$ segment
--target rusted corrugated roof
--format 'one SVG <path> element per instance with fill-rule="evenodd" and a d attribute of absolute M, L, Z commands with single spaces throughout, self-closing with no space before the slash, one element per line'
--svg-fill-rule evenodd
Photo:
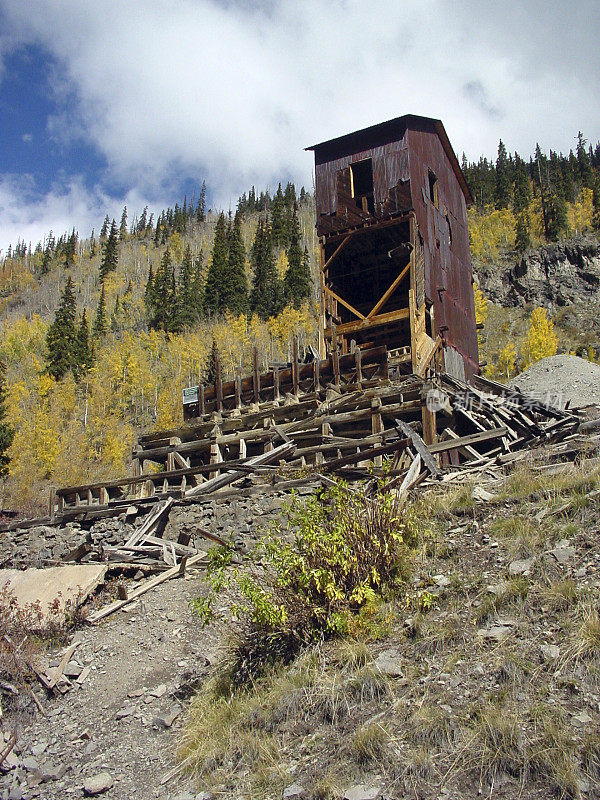
<path fill-rule="evenodd" d="M 319 154 L 326 161 L 336 157 L 336 153 L 344 151 L 351 152 L 381 145 L 387 141 L 398 139 L 402 136 L 407 127 L 421 127 L 425 125 L 433 127 L 440 140 L 459 182 L 468 204 L 474 202 L 456 156 L 441 120 L 417 115 L 404 115 L 399 117 L 310 146 L 304 149 L 315 152 L 315 158 L 319 161 Z"/>

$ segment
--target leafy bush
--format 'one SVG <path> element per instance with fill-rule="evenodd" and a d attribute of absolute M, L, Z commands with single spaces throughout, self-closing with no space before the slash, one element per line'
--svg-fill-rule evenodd
<path fill-rule="evenodd" d="M 222 549 L 215 553 L 208 571 L 209 595 L 194 601 L 194 608 L 207 623 L 215 617 L 215 601 L 222 602 L 221 593 L 225 593 L 230 613 L 240 624 L 242 636 L 237 658 L 251 671 L 250 662 L 278 659 L 289 660 L 301 646 L 324 637 L 356 633 L 371 616 L 367 612 L 392 594 L 406 576 L 411 551 L 417 541 L 412 526 L 405 525 L 396 493 L 379 490 L 371 499 L 340 482 L 328 491 L 303 503 L 294 498 L 288 516 L 288 530 L 293 533 L 293 540 L 286 541 L 285 532 L 279 529 L 272 530 L 260 540 L 250 558 L 249 568 L 230 568 L 230 553 Z"/>

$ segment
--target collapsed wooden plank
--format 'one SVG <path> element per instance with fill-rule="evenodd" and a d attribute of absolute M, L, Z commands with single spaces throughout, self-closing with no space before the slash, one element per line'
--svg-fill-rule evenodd
<path fill-rule="evenodd" d="M 414 447 L 432 476 L 438 480 L 441 476 L 441 471 L 438 467 L 429 449 L 421 437 L 406 423 L 403 420 L 395 419 L 396 426 L 399 432 L 410 439 Z"/>
<path fill-rule="evenodd" d="M 87 619 L 87 623 L 94 624 L 98 622 L 131 602 L 144 594 L 151 589 L 155 587 L 177 575 L 181 574 L 181 566 L 177 565 L 150 579 L 130 593 L 127 599 L 118 600 L 92 613 Z M 207 553 L 201 551 L 188 558 L 186 562 L 187 567 L 200 563 L 206 557 Z"/>
<path fill-rule="evenodd" d="M 148 535 L 155 532 L 160 528 L 164 530 L 170 510 L 173 504 L 173 498 L 170 497 L 158 503 L 156 507 L 152 509 L 146 518 L 122 547 L 128 549 L 138 544 Z"/>
<path fill-rule="evenodd" d="M 446 441 L 438 442 L 428 447 L 429 453 L 438 453 L 447 451 L 493 439 L 501 438 L 507 434 L 507 427 L 498 427 Z"/>
<path fill-rule="evenodd" d="M 62 676 L 66 667 L 79 643 L 80 642 L 75 642 L 68 647 L 54 673 L 50 680 L 48 681 L 47 688 L 51 690 L 54 688 Z"/>
<path fill-rule="evenodd" d="M 186 498 L 195 497 L 213 492 L 220 488 L 224 487 L 245 476 L 248 472 L 239 469 L 230 471 L 215 477 L 198 486 L 186 490 L 185 495 Z M 296 447 L 293 442 L 284 442 L 283 444 L 270 451 L 260 454 L 244 462 L 245 467 L 253 467 L 268 464 L 290 456 L 295 451 Z"/>
<path fill-rule="evenodd" d="M 402 499 L 408 492 L 419 476 L 421 469 L 421 456 L 418 452 L 416 456 L 413 460 L 410 467 L 399 488 L 397 491 L 397 495 L 398 499 Z"/>

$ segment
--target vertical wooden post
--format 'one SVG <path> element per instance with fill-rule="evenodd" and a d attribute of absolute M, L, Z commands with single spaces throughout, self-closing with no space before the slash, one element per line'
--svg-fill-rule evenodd
<path fill-rule="evenodd" d="M 50 521 L 53 522 L 55 518 L 55 488 L 51 486 L 50 490 L 49 503 L 49 513 Z"/>
<path fill-rule="evenodd" d="M 242 382 L 241 373 L 237 369 L 235 377 L 235 397 L 236 409 L 240 409 L 242 404 L 241 393 L 241 380 Z"/>
<path fill-rule="evenodd" d="M 293 349 L 292 372 L 293 393 L 297 397 L 299 393 L 299 363 L 298 342 L 298 338 L 295 336 L 293 339 Z"/>
<path fill-rule="evenodd" d="M 203 417 L 206 413 L 205 404 L 205 388 L 203 384 L 200 384 L 199 389 L 200 413 Z"/>
<path fill-rule="evenodd" d="M 279 404 L 280 400 L 280 378 L 279 367 L 275 366 L 273 370 L 274 399 L 274 403 Z"/>
<path fill-rule="evenodd" d="M 247 455 L 246 441 L 243 437 L 239 441 L 239 459 L 242 460 L 246 459 Z"/>
<path fill-rule="evenodd" d="M 220 448 L 217 442 L 215 436 L 215 440 L 211 443 L 210 452 L 210 464 L 218 464 L 222 462 L 222 456 Z M 217 477 L 220 473 L 218 469 L 210 472 L 210 479 Z"/>
<path fill-rule="evenodd" d="M 258 367 L 258 348 L 255 346 L 253 349 L 253 383 L 254 403 L 259 405 L 260 401 L 260 377 Z"/>
<path fill-rule="evenodd" d="M 340 384 L 339 353 L 338 346 L 338 340 L 336 330 L 334 325 L 332 325 L 332 350 L 331 354 L 332 358 L 332 362 L 333 382 L 337 389 Z"/>
<path fill-rule="evenodd" d="M 326 439 L 330 438 L 332 435 L 332 428 L 330 423 L 324 422 L 321 426 L 321 441 L 323 445 Z M 324 463 L 325 461 L 324 453 L 320 452 L 316 453 L 315 463 L 318 465 Z"/>
<path fill-rule="evenodd" d="M 215 386 L 216 408 L 219 413 L 223 410 L 223 399 L 222 386 L 221 369 L 220 358 L 217 352 L 215 362 Z"/>
<path fill-rule="evenodd" d="M 275 423 L 274 418 L 265 418 L 263 421 L 263 428 L 268 429 L 274 427 Z M 265 442 L 264 448 L 264 453 L 269 452 L 273 450 L 274 446 L 273 441 L 270 439 Z"/>
<path fill-rule="evenodd" d="M 381 398 L 377 397 L 374 397 L 371 402 L 371 426 L 373 435 L 382 434 L 384 430 L 382 419 L 381 411 L 380 411 L 382 404 Z M 381 467 L 383 462 L 383 457 L 380 455 L 375 457 L 374 462 L 375 466 Z M 380 441 L 383 441 L 383 437 L 380 437 Z"/>
<path fill-rule="evenodd" d="M 427 406 L 427 395 L 431 387 L 431 384 L 424 384 L 421 395 L 422 409 L 423 440 L 428 446 L 436 443 L 437 439 L 437 425 L 436 412 L 428 409 Z"/>
<path fill-rule="evenodd" d="M 313 364 L 313 377 L 314 389 L 315 393 L 319 393 L 321 389 L 320 380 L 320 360 L 316 358 Z"/>
<path fill-rule="evenodd" d="M 357 346 L 354 352 L 355 358 L 356 371 L 357 385 L 358 389 L 362 389 L 362 373 L 361 352 L 360 347 Z"/>

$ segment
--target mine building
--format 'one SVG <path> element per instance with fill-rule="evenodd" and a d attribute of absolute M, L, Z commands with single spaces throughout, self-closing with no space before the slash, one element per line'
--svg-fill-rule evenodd
<path fill-rule="evenodd" d="M 314 153 L 317 226 L 321 256 L 321 325 L 319 345 L 323 359 L 334 347 L 343 355 L 358 345 L 362 349 L 384 345 L 396 363 L 404 364 L 404 371 L 423 374 L 428 365 L 466 380 L 479 371 L 477 340 L 466 209 L 472 197 L 441 120 L 412 115 L 406 115 L 308 147 Z"/>

